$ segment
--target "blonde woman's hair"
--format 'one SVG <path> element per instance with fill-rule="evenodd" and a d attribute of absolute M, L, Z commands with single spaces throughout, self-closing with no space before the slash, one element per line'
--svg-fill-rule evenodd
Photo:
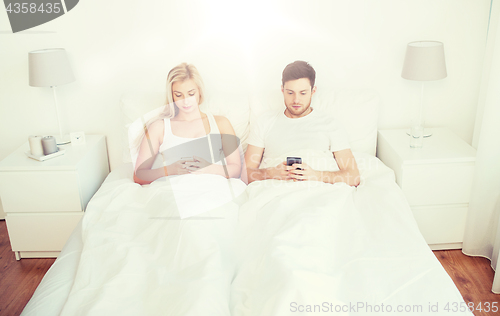
<path fill-rule="evenodd" d="M 172 87 L 175 82 L 183 82 L 187 80 L 193 80 L 196 85 L 197 85 L 199 93 L 199 105 L 203 104 L 204 96 L 204 86 L 200 74 L 194 65 L 185 63 L 181 63 L 170 70 L 167 76 L 167 85 L 166 102 L 164 110 L 160 112 L 158 116 L 152 118 L 146 122 L 143 122 L 143 131 L 133 142 L 131 149 L 131 155 L 133 160 L 137 155 L 143 139 L 151 124 L 159 120 L 174 118 L 178 113 L 178 109 L 173 99 L 173 92 Z M 135 160 L 134 165 L 135 167 Z"/>
<path fill-rule="evenodd" d="M 167 95 L 166 104 L 169 105 L 171 104 L 175 106 L 175 112 L 174 116 L 179 112 L 173 100 L 173 94 L 172 87 L 175 82 L 183 82 L 187 80 L 193 80 L 198 87 L 199 95 L 199 104 L 202 104 L 204 99 L 204 91 L 203 82 L 200 75 L 198 71 L 194 65 L 185 63 L 182 63 L 170 70 L 167 77 Z"/>

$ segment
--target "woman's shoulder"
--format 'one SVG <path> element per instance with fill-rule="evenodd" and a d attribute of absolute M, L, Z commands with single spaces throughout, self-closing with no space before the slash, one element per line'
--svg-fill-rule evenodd
<path fill-rule="evenodd" d="M 164 119 L 160 119 L 150 124 L 150 125 L 148 128 L 148 132 L 150 136 L 150 138 L 155 138 L 162 142 L 164 134 Z"/>
<path fill-rule="evenodd" d="M 224 116 L 216 115 L 214 115 L 214 118 L 221 133 L 227 133 L 231 132 L 234 133 L 234 131 L 232 125 L 228 119 Z"/>
<path fill-rule="evenodd" d="M 159 130 L 163 131 L 164 127 L 164 119 L 159 119 L 150 124 L 149 128 L 151 131 L 155 130 Z"/>
<path fill-rule="evenodd" d="M 217 115 L 213 115 L 213 116 L 217 123 L 230 124 L 230 122 L 225 116 Z"/>

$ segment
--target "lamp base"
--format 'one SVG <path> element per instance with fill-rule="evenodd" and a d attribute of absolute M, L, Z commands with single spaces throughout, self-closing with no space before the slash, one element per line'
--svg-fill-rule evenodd
<path fill-rule="evenodd" d="M 69 135 L 67 134 L 65 135 L 63 135 L 61 139 L 61 136 L 55 136 L 57 146 L 58 145 L 65 145 L 71 143 L 71 140 Z"/>

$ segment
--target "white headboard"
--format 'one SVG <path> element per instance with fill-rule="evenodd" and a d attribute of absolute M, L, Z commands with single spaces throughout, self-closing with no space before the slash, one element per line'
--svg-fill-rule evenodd
<path fill-rule="evenodd" d="M 313 97 L 312 106 L 327 112 L 338 119 L 343 125 L 348 134 L 351 147 L 353 151 L 367 153 L 375 156 L 376 149 L 377 129 L 380 97 L 374 90 L 319 90 Z M 278 111 L 284 109 L 283 96 L 280 90 L 262 91 L 249 95 L 221 93 L 207 93 L 206 100 L 201 106 L 202 110 L 209 111 L 215 115 L 222 115 L 227 117 L 232 124 L 236 134 L 240 139 L 244 149 L 246 149 L 246 143 L 252 122 L 258 117 L 268 111 Z M 163 107 L 165 103 L 165 92 L 157 91 L 130 91 L 123 94 L 120 101 L 123 121 L 122 130 L 123 162 L 131 162 L 128 131 L 130 125 L 142 115 L 145 115 L 145 121 Z"/>

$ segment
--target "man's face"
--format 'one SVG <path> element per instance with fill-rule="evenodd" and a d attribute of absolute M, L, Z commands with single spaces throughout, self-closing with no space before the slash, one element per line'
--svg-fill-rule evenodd
<path fill-rule="evenodd" d="M 297 118 L 302 117 L 308 115 L 311 111 L 310 107 L 312 95 L 316 92 L 316 87 L 312 88 L 310 82 L 308 78 L 299 78 L 301 79 L 292 80 L 285 82 L 284 86 L 282 86 L 282 90 L 284 97 L 285 107 L 286 105 L 285 115 L 292 118 Z"/>

